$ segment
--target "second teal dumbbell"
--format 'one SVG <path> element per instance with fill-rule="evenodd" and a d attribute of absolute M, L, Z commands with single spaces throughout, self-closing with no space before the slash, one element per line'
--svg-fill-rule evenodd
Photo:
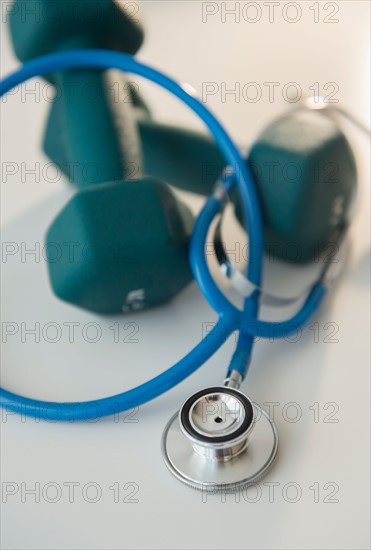
<path fill-rule="evenodd" d="M 357 176 L 354 156 L 346 138 L 336 122 L 323 113 L 306 109 L 297 109 L 276 120 L 265 129 L 252 146 L 247 161 L 253 173 L 262 207 L 265 232 L 265 247 L 269 254 L 289 262 L 303 263 L 317 258 L 330 242 L 334 245 L 342 229 L 346 226 L 356 189 Z M 145 169 L 146 173 L 159 177 L 176 187 L 204 195 L 212 194 L 214 184 L 225 166 L 225 162 L 214 142 L 206 136 L 195 133 L 145 122 L 140 127 L 140 132 Z M 245 224 L 239 204 L 238 193 L 234 191 L 233 196 L 238 219 Z"/>

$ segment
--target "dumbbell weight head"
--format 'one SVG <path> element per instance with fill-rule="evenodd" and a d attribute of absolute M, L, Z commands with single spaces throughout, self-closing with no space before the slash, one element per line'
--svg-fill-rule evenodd
<path fill-rule="evenodd" d="M 307 262 L 316 258 L 329 244 L 335 246 L 340 233 L 348 223 L 356 189 L 357 176 L 354 156 L 346 138 L 335 121 L 323 113 L 317 111 L 297 109 L 273 122 L 257 139 L 250 152 L 248 160 L 256 179 L 262 210 L 265 229 L 265 246 L 269 255 L 278 257 L 286 261 L 298 263 Z M 237 200 L 237 216 L 242 220 L 242 214 Z"/>
<path fill-rule="evenodd" d="M 188 259 L 188 243 L 194 219 L 189 209 L 177 200 L 168 185 L 151 178 L 146 178 L 138 181 L 106 183 L 80 190 L 64 208 L 48 230 L 46 241 L 49 259 L 49 271 L 51 284 L 55 294 L 64 301 L 100 314 L 116 314 L 122 312 L 134 311 L 158 305 L 171 299 L 192 280 Z"/>
<path fill-rule="evenodd" d="M 46 153 L 59 167 L 61 163 L 70 180 L 82 186 L 120 179 L 139 177 L 141 160 L 138 134 L 131 112 L 133 104 L 125 98 L 131 95 L 125 75 L 117 71 L 74 70 L 47 76 L 56 85 L 56 98 L 52 106 L 44 140 Z M 11 34 L 15 51 L 19 59 L 24 62 L 38 56 L 60 50 L 83 48 L 107 48 L 134 54 L 143 43 L 144 31 L 132 9 L 133 5 L 123 1 L 105 0 L 36 0 L 16 0 L 9 19 Z M 55 137 L 58 131 L 60 139 Z"/>
<path fill-rule="evenodd" d="M 144 32 L 137 15 L 132 12 L 132 4 L 121 0 L 68 0 L 15 0 L 11 11 L 9 20 L 11 35 L 16 55 L 20 61 L 25 62 L 39 56 L 54 52 L 60 49 L 69 49 L 81 47 L 91 47 L 117 50 L 132 54 L 136 53 L 143 42 Z"/>

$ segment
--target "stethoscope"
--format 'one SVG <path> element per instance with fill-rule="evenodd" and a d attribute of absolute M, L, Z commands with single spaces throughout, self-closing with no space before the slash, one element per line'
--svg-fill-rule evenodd
<path fill-rule="evenodd" d="M 239 308 L 222 292 L 211 274 L 205 251 L 210 229 L 217 218 L 222 218 L 232 188 L 237 185 L 240 196 L 250 242 L 262 252 L 264 244 L 261 211 L 252 175 L 245 161 L 224 128 L 205 106 L 186 89 L 167 76 L 125 54 L 102 50 L 78 50 L 48 55 L 29 62 L 1 82 L 0 97 L 19 85 L 34 77 L 65 70 L 80 68 L 109 69 L 114 68 L 139 75 L 163 87 L 189 106 L 203 121 L 213 135 L 227 162 L 228 167 L 217 184 L 213 195 L 207 200 L 196 221 L 190 245 L 190 262 L 194 276 L 204 296 L 219 316 L 219 320 L 209 334 L 185 356 L 168 370 L 139 386 L 112 397 L 79 403 L 52 403 L 31 399 L 0 389 L 0 405 L 11 411 L 40 418 L 67 421 L 87 420 L 87 410 L 99 411 L 99 416 L 112 415 L 150 401 L 173 387 L 194 372 L 214 354 L 235 331 L 239 331 L 238 342 L 223 384 L 200 391 L 191 396 L 171 419 L 163 432 L 162 449 L 165 462 L 171 472 L 184 483 L 205 490 L 233 490 L 255 482 L 267 472 L 276 457 L 278 446 L 278 436 L 273 422 L 264 410 L 238 390 L 246 376 L 256 336 L 273 339 L 288 337 L 306 324 L 319 308 L 338 268 L 338 262 L 327 262 L 318 279 L 313 285 L 299 311 L 289 321 L 269 322 L 258 319 L 261 300 L 274 303 L 275 298 L 265 294 L 261 288 L 263 253 L 248 263 L 246 278 L 230 260 L 219 239 L 220 219 L 214 234 L 216 255 L 222 270 L 236 290 L 243 298 L 243 308 Z"/>

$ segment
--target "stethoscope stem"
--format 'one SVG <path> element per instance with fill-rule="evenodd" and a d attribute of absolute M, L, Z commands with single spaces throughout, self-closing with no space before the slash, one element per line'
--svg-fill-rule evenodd
<path fill-rule="evenodd" d="M 224 381 L 224 385 L 225 387 L 229 387 L 235 389 L 239 389 L 242 383 L 243 379 L 239 371 L 238 371 L 234 369 L 230 370 L 227 377 Z"/>

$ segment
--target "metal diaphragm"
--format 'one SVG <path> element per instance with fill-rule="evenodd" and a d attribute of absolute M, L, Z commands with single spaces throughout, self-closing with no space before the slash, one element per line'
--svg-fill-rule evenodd
<path fill-rule="evenodd" d="M 233 491 L 256 482 L 263 477 L 271 466 L 277 454 L 278 444 L 277 432 L 272 420 L 259 406 L 251 402 L 241 391 L 225 386 L 208 388 L 192 395 L 184 404 L 178 413 L 171 418 L 164 431 L 162 441 L 162 451 L 165 463 L 170 471 L 181 481 L 195 488 L 212 492 L 221 491 Z"/>

